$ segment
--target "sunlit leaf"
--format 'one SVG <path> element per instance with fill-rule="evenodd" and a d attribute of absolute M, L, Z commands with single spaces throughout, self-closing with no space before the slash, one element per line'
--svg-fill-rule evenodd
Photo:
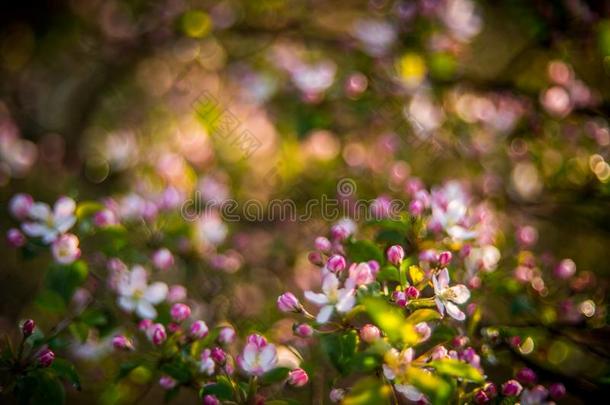
<path fill-rule="evenodd" d="M 430 362 L 430 366 L 436 369 L 436 371 L 440 374 L 458 377 L 471 382 L 481 383 L 485 381 L 483 374 L 477 369 L 471 365 L 465 362 L 454 359 L 443 359 Z"/>
<path fill-rule="evenodd" d="M 343 399 L 342 404 L 347 405 L 358 405 L 381 404 L 389 403 L 391 395 L 391 387 L 376 378 L 370 377 L 358 381 L 352 388 L 347 396 Z"/>

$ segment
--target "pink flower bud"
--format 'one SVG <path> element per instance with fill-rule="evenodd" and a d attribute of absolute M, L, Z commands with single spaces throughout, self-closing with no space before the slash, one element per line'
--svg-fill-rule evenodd
<path fill-rule="evenodd" d="M 554 383 L 549 386 L 549 393 L 551 397 L 555 400 L 558 400 L 564 397 L 566 393 L 566 389 L 564 385 L 561 383 Z"/>
<path fill-rule="evenodd" d="M 31 319 L 27 319 L 22 325 L 22 333 L 25 338 L 31 336 L 35 328 L 35 322 Z"/>
<path fill-rule="evenodd" d="M 118 221 L 114 212 L 108 209 L 104 209 L 94 214 L 93 221 L 94 225 L 101 228 L 113 225 L 117 225 Z"/>
<path fill-rule="evenodd" d="M 44 349 L 38 353 L 37 358 L 39 366 L 43 368 L 49 367 L 53 362 L 55 358 L 55 356 L 54 352 L 47 348 Z"/>
<path fill-rule="evenodd" d="M 296 335 L 300 337 L 305 338 L 312 336 L 314 332 L 313 328 L 310 325 L 306 324 L 299 324 L 293 326 L 293 331 Z"/>
<path fill-rule="evenodd" d="M 177 384 L 177 381 L 172 378 L 168 376 L 162 376 L 159 381 L 160 386 L 164 389 L 166 390 L 170 390 L 174 388 Z"/>
<path fill-rule="evenodd" d="M 332 255 L 328 260 L 326 264 L 327 269 L 334 273 L 337 273 L 343 271 L 346 267 L 346 261 L 344 257 L 340 255 Z"/>
<path fill-rule="evenodd" d="M 567 279 L 573 276 L 576 272 L 576 265 L 573 260 L 569 259 L 564 259 L 557 266 L 554 271 L 555 276 L 561 279 Z"/>
<path fill-rule="evenodd" d="M 19 229 L 15 228 L 12 228 L 7 231 L 7 241 L 10 247 L 17 248 L 24 246 L 27 240 L 25 236 Z"/>
<path fill-rule="evenodd" d="M 425 322 L 421 322 L 417 324 L 416 323 L 415 328 L 416 332 L 421 336 L 420 342 L 426 341 L 426 340 L 430 338 L 432 332 L 430 326 Z"/>
<path fill-rule="evenodd" d="M 322 266 L 324 263 L 322 256 L 319 252 L 311 252 L 308 254 L 308 258 L 309 262 L 317 266 Z"/>
<path fill-rule="evenodd" d="M 316 249 L 324 253 L 328 253 L 331 250 L 332 246 L 331 242 L 325 237 L 320 236 L 316 238 L 314 244 Z"/>
<path fill-rule="evenodd" d="M 399 245 L 392 245 L 387 251 L 387 258 L 389 262 L 396 266 L 399 266 L 402 262 L 404 258 L 405 252 L 404 254 L 404 249 Z"/>
<path fill-rule="evenodd" d="M 405 293 L 408 299 L 416 299 L 419 297 L 420 293 L 420 292 L 417 288 L 413 286 L 410 286 L 406 289 Z"/>
<path fill-rule="evenodd" d="M 181 285 L 174 285 L 169 288 L 167 296 L 167 301 L 171 303 L 173 303 L 185 300 L 187 296 L 187 291 L 185 287 Z"/>
<path fill-rule="evenodd" d="M 170 314 L 173 320 L 177 322 L 181 322 L 185 320 L 191 315 L 191 311 L 190 307 L 185 304 L 180 303 L 176 303 L 171 307 Z"/>
<path fill-rule="evenodd" d="M 452 258 L 452 253 L 448 251 L 444 251 L 439 254 L 438 259 L 438 263 L 440 267 L 445 267 L 451 262 Z"/>
<path fill-rule="evenodd" d="M 298 368 L 289 372 L 288 381 L 289 384 L 296 387 L 301 387 L 307 384 L 309 378 L 307 374 L 304 369 Z"/>
<path fill-rule="evenodd" d="M 213 395 L 205 395 L 203 398 L 203 405 L 220 405 L 220 401 Z"/>
<path fill-rule="evenodd" d="M 524 226 L 519 228 L 516 234 L 517 240 L 522 246 L 527 247 L 531 246 L 535 244 L 538 238 L 538 232 L 535 227 L 529 226 Z"/>
<path fill-rule="evenodd" d="M 408 301 L 406 293 L 402 291 L 397 291 L 393 292 L 392 296 L 396 304 L 401 307 L 405 307 L 406 306 Z"/>
<path fill-rule="evenodd" d="M 301 312 L 301 305 L 298 299 L 290 292 L 286 292 L 278 297 L 277 301 L 277 305 L 280 311 L 285 312 Z"/>
<path fill-rule="evenodd" d="M 64 264 L 71 264 L 80 257 L 81 253 L 79 247 L 79 240 L 75 235 L 71 234 L 65 234 L 60 236 L 52 243 L 51 250 L 54 258 L 57 263 Z"/>
<path fill-rule="evenodd" d="M 19 220 L 23 220 L 27 218 L 29 214 L 30 209 L 34 203 L 33 199 L 30 195 L 21 193 L 15 195 L 10 199 L 9 204 L 9 211 L 15 218 Z"/>
<path fill-rule="evenodd" d="M 375 260 L 371 260 L 367 262 L 372 273 L 375 278 L 380 269 L 380 267 L 379 263 Z"/>
<path fill-rule="evenodd" d="M 519 370 L 516 376 L 516 379 L 523 384 L 528 385 L 534 384 L 536 382 L 537 378 L 537 377 L 534 371 L 528 368 L 521 368 L 523 369 Z"/>
<path fill-rule="evenodd" d="M 196 339 L 201 339 L 205 338 L 208 334 L 209 330 L 207 325 L 204 321 L 198 320 L 193 323 L 190 328 L 190 336 Z"/>
<path fill-rule="evenodd" d="M 162 324 L 158 323 L 152 326 L 151 333 L 151 340 L 154 345 L 160 345 L 166 341 L 167 337 L 167 336 L 165 328 Z"/>
<path fill-rule="evenodd" d="M 231 327 L 225 327 L 220 330 L 218 340 L 221 344 L 230 344 L 235 340 L 236 336 L 235 330 Z"/>
<path fill-rule="evenodd" d="M 167 248 L 162 248 L 154 252 L 152 257 L 152 261 L 155 267 L 160 270 L 167 270 L 174 266 L 174 258 L 172 254 Z"/>
<path fill-rule="evenodd" d="M 409 213 L 413 216 L 420 216 L 423 212 L 425 207 L 423 202 L 419 200 L 414 200 L 410 202 L 409 207 Z"/>
<path fill-rule="evenodd" d="M 488 383 L 486 384 L 485 384 L 483 389 L 489 398 L 493 398 L 497 396 L 497 389 L 494 383 Z"/>
<path fill-rule="evenodd" d="M 476 392 L 474 396 L 474 400 L 476 404 L 483 404 L 489 402 L 490 400 L 486 393 L 482 390 L 480 390 Z"/>
<path fill-rule="evenodd" d="M 463 336 L 458 336 L 454 337 L 452 343 L 454 347 L 459 348 L 463 347 L 469 342 L 469 338 L 466 336 L 461 335 Z"/>
<path fill-rule="evenodd" d="M 219 347 L 216 347 L 211 350 L 211 358 L 217 363 L 223 365 L 226 361 L 226 354 L 223 349 Z"/>
<path fill-rule="evenodd" d="M 363 341 L 367 343 L 372 343 L 379 339 L 381 335 L 379 328 L 374 325 L 370 324 L 365 324 L 360 330 L 360 336 Z"/>
<path fill-rule="evenodd" d="M 118 335 L 112 338 L 112 345 L 115 349 L 129 351 L 134 349 L 132 342 L 126 337 L 122 335 Z"/>
<path fill-rule="evenodd" d="M 177 332 L 180 331 L 181 328 L 179 323 L 175 322 L 169 322 L 167 325 L 167 331 L 172 334 Z"/>
<path fill-rule="evenodd" d="M 329 397 L 332 402 L 336 403 L 342 401 L 345 395 L 345 390 L 340 388 L 336 388 L 331 390 Z"/>
<path fill-rule="evenodd" d="M 505 396 L 518 396 L 521 392 L 523 388 L 519 382 L 513 379 L 511 379 L 502 385 L 502 394 Z"/>
<path fill-rule="evenodd" d="M 438 360 L 443 359 L 448 357 L 448 350 L 443 346 L 436 346 L 432 351 L 431 356 L 432 360 Z"/>
<path fill-rule="evenodd" d="M 152 327 L 153 323 L 151 320 L 147 319 L 142 319 L 138 324 L 138 329 L 145 332 L 150 328 Z"/>

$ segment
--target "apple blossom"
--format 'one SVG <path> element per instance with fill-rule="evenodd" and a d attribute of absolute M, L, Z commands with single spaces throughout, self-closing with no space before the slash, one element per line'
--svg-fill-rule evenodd
<path fill-rule="evenodd" d="M 339 388 L 335 388 L 330 391 L 329 397 L 332 402 L 336 403 L 342 401 L 345 396 L 346 393 L 344 389 Z"/>
<path fill-rule="evenodd" d="M 299 312 L 303 309 L 298 299 L 290 292 L 286 292 L 278 297 L 277 302 L 278 309 L 283 312 Z"/>
<path fill-rule="evenodd" d="M 331 250 L 332 246 L 331 242 L 325 237 L 320 236 L 316 238 L 314 243 L 316 249 L 324 253 L 328 253 Z"/>
<path fill-rule="evenodd" d="M 223 349 L 219 347 L 214 347 L 211 351 L 211 358 L 217 363 L 221 365 L 225 363 L 226 361 L 227 356 Z"/>
<path fill-rule="evenodd" d="M 326 268 L 330 271 L 334 273 L 337 273 L 343 271 L 346 267 L 346 261 L 344 257 L 340 255 L 336 254 L 329 258 L 326 264 Z"/>
<path fill-rule="evenodd" d="M 361 328 L 359 333 L 361 338 L 364 342 L 371 343 L 372 343 L 379 339 L 381 335 L 381 332 L 377 326 L 370 324 L 366 324 Z"/>
<path fill-rule="evenodd" d="M 18 248 L 23 246 L 26 244 L 27 240 L 25 236 L 19 229 L 15 228 L 12 228 L 7 231 L 7 236 L 6 236 L 8 244 L 12 247 L 14 248 Z"/>
<path fill-rule="evenodd" d="M 93 218 L 93 222 L 96 226 L 101 228 L 109 226 L 118 224 L 118 220 L 115 213 L 111 210 L 107 209 L 103 209 L 94 214 Z"/>
<path fill-rule="evenodd" d="M 124 350 L 134 350 L 134 348 L 132 342 L 126 337 L 122 335 L 118 335 L 112 338 L 112 345 L 115 349 Z"/>
<path fill-rule="evenodd" d="M 194 322 L 193 322 L 189 330 L 190 336 L 196 339 L 201 339 L 205 338 L 208 334 L 209 330 L 207 325 L 204 321 L 198 320 Z"/>
<path fill-rule="evenodd" d="M 161 248 L 153 253 L 152 260 L 155 267 L 160 270 L 167 270 L 174 266 L 174 258 L 172 254 L 169 250 L 165 248 Z"/>
<path fill-rule="evenodd" d="M 562 398 L 566 395 L 566 390 L 565 386 L 561 383 L 553 383 L 548 387 L 549 394 L 554 400 L 558 400 Z"/>
<path fill-rule="evenodd" d="M 148 331 L 150 336 L 151 342 L 155 345 L 161 345 L 167 338 L 167 336 L 165 328 L 162 324 L 158 323 L 152 325 Z"/>
<path fill-rule="evenodd" d="M 51 365 L 55 359 L 55 353 L 51 350 L 47 348 L 42 349 L 37 355 L 37 360 L 40 367 L 45 368 L 51 366 Z"/>
<path fill-rule="evenodd" d="M 374 282 L 376 273 L 368 262 L 357 263 L 359 264 L 353 263 L 349 269 L 349 280 L 357 286 L 369 284 Z"/>
<path fill-rule="evenodd" d="M 399 266 L 402 262 L 404 258 L 405 254 L 404 249 L 399 245 L 392 245 L 387 251 L 387 258 L 389 262 L 396 266 Z"/>
<path fill-rule="evenodd" d="M 444 251 L 439 254 L 438 259 L 438 263 L 440 267 L 445 267 L 450 263 L 452 259 L 452 253 L 448 251 Z"/>
<path fill-rule="evenodd" d="M 62 264 L 71 264 L 80 257 L 81 253 L 79 246 L 79 242 L 78 238 L 74 234 L 67 233 L 60 236 L 53 241 L 51 248 L 53 256 L 56 262 Z"/>
<path fill-rule="evenodd" d="M 181 285 L 174 285 L 170 286 L 168 291 L 167 298 L 166 298 L 169 303 L 173 303 L 185 300 L 187 296 L 187 291 L 185 287 Z"/>
<path fill-rule="evenodd" d="M 119 279 L 117 288 L 119 293 L 118 304 L 121 308 L 128 312 L 136 311 L 138 316 L 145 319 L 153 319 L 157 317 L 157 312 L 154 306 L 164 301 L 167 295 L 168 289 L 167 285 L 161 282 L 157 282 L 147 285 L 147 275 L 146 270 L 137 264 L 132 270 Z"/>
<path fill-rule="evenodd" d="M 159 380 L 159 384 L 163 389 L 168 390 L 172 389 L 177 386 L 177 381 L 172 378 L 168 376 L 161 376 Z"/>
<path fill-rule="evenodd" d="M 513 379 L 511 379 L 502 385 L 502 394 L 506 396 L 517 396 L 521 394 L 522 388 L 521 384 L 517 381 Z"/>
<path fill-rule="evenodd" d="M 170 310 L 170 314 L 173 320 L 177 322 L 181 322 L 185 320 L 191 315 L 191 311 L 190 307 L 185 304 L 180 303 L 175 303 L 171 308 Z"/>
<path fill-rule="evenodd" d="M 215 368 L 215 364 L 214 360 L 211 355 L 211 350 L 207 348 L 201 352 L 199 367 L 201 372 L 208 375 L 213 375 Z"/>
<path fill-rule="evenodd" d="M 257 376 L 261 376 L 276 367 L 278 360 L 277 353 L 275 345 L 267 343 L 266 339 L 259 335 L 254 335 L 249 336 L 242 353 L 238 356 L 237 361 L 241 369 L 249 375 Z"/>
<path fill-rule="evenodd" d="M 345 288 L 339 288 L 339 280 L 333 273 L 326 275 L 323 281 L 322 288 L 323 293 L 315 293 L 307 290 L 304 294 L 306 299 L 315 304 L 322 307 L 316 319 L 318 323 L 322 324 L 327 323 L 335 309 L 340 313 L 344 313 L 350 310 L 355 305 L 355 291 L 352 284 L 347 282 Z"/>
<path fill-rule="evenodd" d="M 220 405 L 221 402 L 218 400 L 216 396 L 207 394 L 203 398 L 203 405 Z"/>
<path fill-rule="evenodd" d="M 463 284 L 459 284 L 452 287 L 448 287 L 449 281 L 449 274 L 447 269 L 443 269 L 436 275 L 432 277 L 434 289 L 436 305 L 441 315 L 444 315 L 445 309 L 450 316 L 455 319 L 461 321 L 465 319 L 465 314 L 454 304 L 464 304 L 470 297 L 470 293 L 467 287 Z"/>
<path fill-rule="evenodd" d="M 523 368 L 518 371 L 516 375 L 516 379 L 523 384 L 527 385 L 531 385 L 535 383 L 537 379 L 536 373 L 531 369 L 529 368 Z"/>
<path fill-rule="evenodd" d="M 28 194 L 18 193 L 11 198 L 9 202 L 9 211 L 16 219 L 20 220 L 24 220 L 28 217 L 30 210 L 34 203 L 33 197 Z"/>
<path fill-rule="evenodd" d="M 288 378 L 288 383 L 293 386 L 297 387 L 301 387 L 307 384 L 309 378 L 307 374 L 304 369 L 298 368 L 293 370 L 292 369 L 289 373 Z"/>
<path fill-rule="evenodd" d="M 293 330 L 296 335 L 300 337 L 306 338 L 312 336 L 314 332 L 313 328 L 310 325 L 306 324 L 299 324 L 293 326 Z"/>
<path fill-rule="evenodd" d="M 68 197 L 61 197 L 56 202 L 52 211 L 47 204 L 39 202 L 34 203 L 30 209 L 28 215 L 30 221 L 22 223 L 22 228 L 26 235 L 33 237 L 40 237 L 45 244 L 53 242 L 58 236 L 63 234 L 69 230 L 76 222 L 76 217 L 74 213 L 76 206 L 75 201 Z"/>
<path fill-rule="evenodd" d="M 27 319 L 27 320 L 23 322 L 21 329 L 22 329 L 22 333 L 25 338 L 31 336 L 36 326 L 35 322 L 31 319 Z"/>
<path fill-rule="evenodd" d="M 236 337 L 236 333 L 234 329 L 231 327 L 223 327 L 220 331 L 219 333 L 218 340 L 221 344 L 230 344 L 234 341 Z"/>

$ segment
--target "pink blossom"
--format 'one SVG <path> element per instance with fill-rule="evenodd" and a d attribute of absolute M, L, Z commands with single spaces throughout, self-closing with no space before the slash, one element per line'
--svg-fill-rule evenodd
<path fill-rule="evenodd" d="M 113 337 L 112 342 L 112 346 L 116 349 L 121 350 L 125 350 L 129 351 L 134 349 L 132 342 L 126 337 L 122 335 L 118 335 Z"/>
<path fill-rule="evenodd" d="M 517 381 L 512 379 L 502 385 L 502 394 L 505 396 L 517 396 L 521 393 L 522 389 L 522 388 L 521 384 Z"/>
<path fill-rule="evenodd" d="M 444 251 L 439 254 L 438 258 L 438 262 L 440 267 L 445 267 L 450 263 L 452 259 L 452 253 L 448 251 Z"/>
<path fill-rule="evenodd" d="M 562 398 L 566 395 L 566 390 L 565 386 L 561 383 L 555 383 L 550 385 L 548 390 L 550 395 L 554 400 L 558 400 Z"/>
<path fill-rule="evenodd" d="M 21 328 L 22 329 L 22 333 L 25 338 L 31 336 L 36 326 L 35 321 L 31 319 L 27 319 L 29 320 L 24 321 Z"/>
<path fill-rule="evenodd" d="M 366 324 L 360 329 L 360 333 L 359 333 L 362 340 L 367 343 L 372 343 L 376 341 L 380 338 L 381 334 L 381 332 L 377 326 L 370 324 Z"/>
<path fill-rule="evenodd" d="M 27 240 L 25 236 L 19 229 L 15 228 L 12 228 L 7 231 L 7 241 L 10 247 L 17 248 L 24 246 L 26 244 Z"/>
<path fill-rule="evenodd" d="M 207 325 L 204 321 L 198 320 L 192 323 L 189 331 L 190 335 L 190 336 L 196 339 L 201 339 L 205 338 L 208 334 L 209 330 Z"/>
<path fill-rule="evenodd" d="M 334 274 L 330 273 L 323 280 L 322 289 L 323 293 L 316 293 L 309 291 L 305 291 L 305 298 L 311 302 L 322 307 L 316 319 L 318 323 L 322 324 L 327 323 L 335 309 L 340 313 L 348 312 L 355 304 L 355 291 L 352 283 L 346 282 L 345 288 L 339 288 L 339 280 Z"/>
<path fill-rule="evenodd" d="M 313 328 L 310 325 L 306 324 L 299 324 L 293 326 L 293 330 L 296 335 L 300 337 L 306 338 L 312 336 L 314 332 Z"/>
<path fill-rule="evenodd" d="M 324 253 L 328 253 L 331 250 L 332 246 L 331 242 L 325 237 L 320 236 L 315 239 L 315 240 L 314 244 L 316 249 Z"/>
<path fill-rule="evenodd" d="M 163 389 L 168 390 L 172 389 L 177 386 L 177 381 L 172 378 L 168 376 L 162 376 L 159 380 L 159 384 Z"/>
<path fill-rule="evenodd" d="M 181 322 L 185 320 L 191 315 L 191 311 L 190 307 L 185 304 L 180 303 L 176 303 L 171 307 L 170 314 L 173 320 L 177 322 Z"/>
<path fill-rule="evenodd" d="M 181 285 L 174 285 L 170 287 L 169 288 L 166 300 L 170 303 L 173 303 L 185 300 L 187 296 L 187 291 L 185 287 Z"/>
<path fill-rule="evenodd" d="M 537 379 L 537 377 L 534 371 L 528 368 L 523 368 L 518 371 L 516 375 L 516 379 L 523 384 L 530 385 L 535 383 Z"/>
<path fill-rule="evenodd" d="M 55 360 L 55 356 L 54 352 L 47 348 L 45 348 L 39 352 L 37 356 L 37 360 L 40 367 L 45 368 L 50 367 L 54 360 Z"/>
<path fill-rule="evenodd" d="M 202 351 L 200 359 L 199 368 L 202 373 L 209 375 L 213 375 L 215 368 L 215 363 L 211 355 L 211 350 L 207 348 Z"/>
<path fill-rule="evenodd" d="M 464 304 L 470 297 L 470 293 L 467 287 L 463 284 L 459 284 L 452 287 L 448 286 L 450 280 L 448 270 L 443 268 L 437 275 L 432 277 L 435 295 L 435 301 L 438 309 L 442 316 L 444 315 L 445 309 L 450 316 L 455 319 L 461 321 L 465 319 L 465 314 L 458 308 L 456 304 Z"/>
<path fill-rule="evenodd" d="M 28 194 L 20 193 L 15 195 L 10 199 L 9 204 L 9 211 L 16 219 L 20 220 L 24 220 L 28 217 L 30 210 L 34 203 L 33 197 Z"/>
<path fill-rule="evenodd" d="M 62 264 L 71 264 L 80 257 L 81 253 L 79 247 L 79 241 L 75 234 L 63 234 L 53 241 L 51 248 L 53 256 L 56 262 Z"/>
<path fill-rule="evenodd" d="M 400 266 L 404 258 L 405 254 L 404 249 L 399 245 L 392 245 L 387 251 L 387 258 L 389 262 L 396 266 Z"/>
<path fill-rule="evenodd" d="M 220 401 L 218 400 L 216 396 L 207 394 L 203 398 L 203 405 L 220 405 Z"/>
<path fill-rule="evenodd" d="M 404 307 L 408 304 L 408 299 L 406 293 L 403 291 L 395 291 L 391 294 L 397 306 Z"/>
<path fill-rule="evenodd" d="M 335 403 L 342 401 L 346 393 L 344 389 L 338 388 L 334 388 L 336 389 L 332 389 L 329 395 L 330 400 Z"/>
<path fill-rule="evenodd" d="M 76 203 L 71 198 L 65 197 L 60 197 L 56 202 L 52 211 L 47 204 L 38 202 L 33 204 L 27 213 L 30 221 L 22 223 L 22 228 L 26 235 L 33 237 L 40 237 L 44 243 L 49 244 L 66 232 L 76 223 L 76 217 L 74 214 L 76 207 Z"/>
<path fill-rule="evenodd" d="M 223 349 L 219 347 L 214 347 L 211 351 L 211 358 L 217 363 L 221 365 L 225 363 L 227 358 L 227 356 Z"/>
<path fill-rule="evenodd" d="M 344 257 L 336 254 L 336 255 L 331 256 L 328 260 L 326 264 L 326 268 L 330 271 L 334 273 L 337 273 L 343 271 L 346 267 L 346 261 Z"/>
<path fill-rule="evenodd" d="M 229 344 L 233 342 L 235 340 L 236 336 L 235 330 L 231 327 L 224 327 L 220 330 L 218 340 L 221 344 Z"/>
<path fill-rule="evenodd" d="M 100 228 L 118 224 L 118 220 L 115 213 L 108 209 L 103 209 L 94 214 L 93 219 L 93 224 Z"/>
<path fill-rule="evenodd" d="M 250 375 L 261 376 L 276 367 L 278 360 L 276 348 L 273 344 L 269 344 L 264 337 L 257 335 L 250 335 L 242 353 L 237 360 L 240 367 L 243 371 Z"/>
<path fill-rule="evenodd" d="M 278 297 L 277 302 L 278 309 L 283 312 L 300 312 L 302 308 L 300 303 L 298 299 L 290 292 L 286 292 Z"/>
<path fill-rule="evenodd" d="M 292 369 L 289 373 L 288 378 L 288 383 L 293 386 L 296 387 L 301 387 L 307 384 L 309 378 L 307 374 L 304 369 L 298 368 L 293 370 Z"/>
<path fill-rule="evenodd" d="M 416 299 L 419 297 L 420 293 L 420 292 L 417 288 L 413 286 L 409 286 L 405 291 L 405 293 L 408 299 Z"/>
<path fill-rule="evenodd" d="M 172 254 L 169 250 L 165 248 L 161 248 L 153 253 L 152 260 L 155 267 L 160 270 L 167 270 L 174 266 L 174 258 Z"/>
<path fill-rule="evenodd" d="M 151 340 L 154 345 L 161 345 L 167 338 L 167 336 L 165 328 L 162 324 L 158 323 L 156 323 L 149 329 L 150 337 Z"/>
<path fill-rule="evenodd" d="M 375 274 L 369 263 L 366 262 L 358 263 L 358 264 L 354 263 L 350 266 L 349 273 L 349 279 L 357 286 L 369 284 L 375 282 Z"/>
<path fill-rule="evenodd" d="M 576 272 L 576 265 L 574 261 L 570 259 L 563 259 L 557 266 L 554 271 L 554 275 L 558 278 L 563 279 L 568 279 L 573 276 Z"/>

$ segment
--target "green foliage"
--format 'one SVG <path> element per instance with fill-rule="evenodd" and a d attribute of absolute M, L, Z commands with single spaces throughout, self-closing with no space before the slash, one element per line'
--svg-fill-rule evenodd
<path fill-rule="evenodd" d="M 346 247 L 347 253 L 350 258 L 354 262 L 365 262 L 371 260 L 375 260 L 380 263 L 383 263 L 384 259 L 383 252 L 373 243 L 369 241 L 365 240 L 352 240 L 347 243 Z"/>
<path fill-rule="evenodd" d="M 360 380 L 356 383 L 342 402 L 345 405 L 357 405 L 380 404 L 385 404 L 390 403 L 390 398 L 392 389 L 389 385 L 385 384 L 378 379 L 373 377 L 369 377 Z"/>
<path fill-rule="evenodd" d="M 320 341 L 322 349 L 330 360 L 331 362 L 341 374 L 346 375 L 351 371 L 352 362 L 356 353 L 358 338 L 356 331 L 352 331 L 320 335 Z"/>

